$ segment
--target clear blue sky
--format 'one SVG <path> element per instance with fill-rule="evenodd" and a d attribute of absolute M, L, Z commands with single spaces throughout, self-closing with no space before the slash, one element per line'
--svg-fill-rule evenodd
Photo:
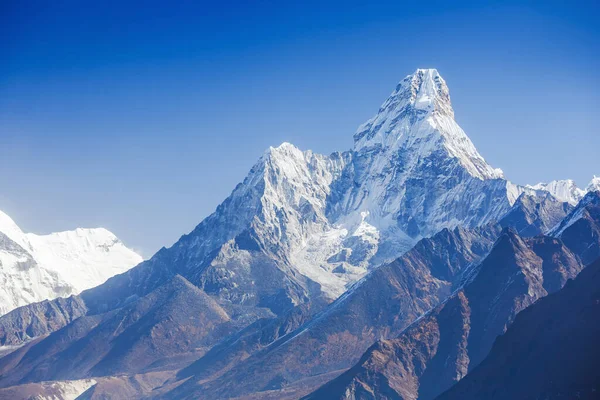
<path fill-rule="evenodd" d="M 480 2 L 330 2 L 325 6 L 311 0 L 289 5 L 258 1 L 254 6 L 235 2 L 160 2 L 2 1 L 0 7 L 0 209 L 10 214 L 25 230 L 41 233 L 78 227 L 104 226 L 147 256 L 190 230 L 225 198 L 268 146 L 288 141 L 302 148 L 324 153 L 350 148 L 355 128 L 374 113 L 399 80 L 419 67 L 436 67 L 449 83 L 457 120 L 490 164 L 503 169 L 508 178 L 520 184 L 572 177 L 581 187 L 600 171 L 600 77 L 599 2 L 484 3 Z"/>

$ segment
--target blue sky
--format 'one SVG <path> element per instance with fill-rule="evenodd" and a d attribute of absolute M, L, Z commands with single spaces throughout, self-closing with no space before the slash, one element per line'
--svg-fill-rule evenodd
<path fill-rule="evenodd" d="M 600 112 L 599 6 L 593 2 L 329 2 L 325 5 L 310 1 L 285 5 L 281 2 L 176 2 L 30 2 L 3 2 L 0 6 L 0 169 L 0 209 L 10 214 L 24 230 L 41 233 L 78 227 L 105 226 L 146 257 L 190 230 L 226 197 L 268 146 L 288 141 L 302 148 L 324 153 L 350 148 L 355 127 L 373 115 L 399 80 L 419 67 L 436 67 L 449 84 L 457 120 L 489 163 L 504 170 L 507 177 L 520 184 L 572 177 L 582 187 L 600 170 Z"/>

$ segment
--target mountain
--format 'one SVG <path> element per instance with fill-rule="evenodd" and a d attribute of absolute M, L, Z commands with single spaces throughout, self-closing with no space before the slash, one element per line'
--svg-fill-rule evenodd
<path fill-rule="evenodd" d="M 574 207 L 567 202 L 563 202 L 557 199 L 549 193 L 541 192 L 533 195 L 526 193 L 521 194 L 508 212 L 499 221 L 500 226 L 505 227 L 512 227 L 518 232 L 520 236 L 534 236 L 540 234 L 546 233 L 560 223 Z"/>
<path fill-rule="evenodd" d="M 571 207 L 544 197 L 537 191 L 505 181 L 501 171 L 488 165 L 455 121 L 447 85 L 435 69 L 419 70 L 403 79 L 373 117 L 357 129 L 352 150 L 327 156 L 301 151 L 289 143 L 267 150 L 226 200 L 190 233 L 135 267 L 77 295 L 18 308 L 0 318 L 0 345 L 11 346 L 11 352 L 0 359 L 1 387 L 50 380 L 63 382 L 94 377 L 97 383 L 91 391 L 100 398 L 119 380 L 120 389 L 131 398 L 136 387 L 144 386 L 136 395 L 212 399 L 236 396 L 266 396 L 299 398 L 353 365 L 374 341 L 400 335 L 408 326 L 471 280 L 473 269 L 489 253 L 500 231 L 496 223 L 504 218 L 505 225 L 542 230 L 557 222 Z M 550 273 L 555 281 L 572 272 L 572 267 Z M 216 336 L 197 328 L 197 324 L 211 326 Z M 136 382 L 156 382 L 156 391 Z"/>
<path fill-rule="evenodd" d="M 560 201 L 567 202 L 572 205 L 576 205 L 583 197 L 587 191 L 578 188 L 574 181 L 570 179 L 566 180 L 555 180 L 548 183 L 540 183 L 533 185 L 527 185 L 527 187 L 535 190 L 539 190 L 547 192 Z"/>
<path fill-rule="evenodd" d="M 572 224 L 562 232 L 561 238 L 546 236 L 523 238 L 510 228 L 506 228 L 490 252 L 480 264 L 475 267 L 471 276 L 452 296 L 413 323 L 395 339 L 382 340 L 374 344 L 354 366 L 310 395 L 305 399 L 433 399 L 461 379 L 486 357 L 496 337 L 504 333 L 517 314 L 537 300 L 562 288 L 568 280 L 574 278 L 584 268 L 586 256 L 576 240 L 582 239 L 597 246 L 600 241 L 594 230 L 589 229 L 589 223 L 597 227 L 600 222 L 600 214 L 594 213 L 600 192 L 589 192 L 576 208 L 582 214 L 594 216 L 581 225 Z"/>
<path fill-rule="evenodd" d="M 179 379 L 193 378 L 181 390 L 195 390 L 195 383 L 209 377 L 224 376 L 215 382 L 215 387 L 234 393 L 230 385 L 245 382 L 249 385 L 270 386 L 279 377 L 288 381 L 295 380 L 309 372 L 326 372 L 347 366 L 378 337 L 400 332 L 407 324 L 451 293 L 453 282 L 460 280 L 462 270 L 476 261 L 488 252 L 500 230 L 494 226 L 469 230 L 456 227 L 452 232 L 446 229 L 431 238 L 423 239 L 410 251 L 393 263 L 377 268 L 363 281 L 323 312 L 312 318 L 311 310 L 302 305 L 277 319 L 262 319 L 217 344 L 205 354 L 192 353 L 199 359 L 177 375 Z M 92 370 L 73 360 L 78 359 L 69 348 L 73 348 L 93 361 L 88 365 L 97 365 L 102 358 L 105 363 L 114 363 L 94 337 L 104 337 L 108 343 L 115 340 L 114 327 L 99 330 L 97 319 L 101 316 L 109 321 L 123 321 L 122 311 L 130 308 L 135 301 L 112 312 L 101 314 L 88 313 L 40 342 L 33 341 L 0 360 L 1 387 L 8 384 L 21 384 L 37 380 L 69 380 L 101 375 L 96 367 Z M 137 362 L 137 367 L 128 367 L 127 372 L 143 373 L 145 364 Z M 153 346 L 159 349 L 167 346 L 168 340 L 159 336 Z M 68 368 L 53 369 L 39 367 L 43 365 L 72 365 L 75 372 Z M 118 348 L 121 355 L 134 351 L 126 346 Z M 249 370 L 255 370 L 256 377 L 248 379 Z M 296 336 L 294 332 L 301 328 L 305 330 L 304 334 Z M 177 301 L 171 301 L 173 309 L 182 304 Z M 275 345 L 265 355 L 259 351 Z M 83 336 L 90 348 L 80 343 Z M 19 368 L 13 368 L 14 360 L 18 360 Z M 324 355 L 314 349 L 328 350 Z M 57 348 L 51 343 L 58 343 L 63 347 Z M 186 351 L 199 347 L 196 343 Z M 177 393 L 175 398 L 182 398 L 183 394 Z M 190 308 L 188 300 L 184 308 Z M 288 360 L 282 363 L 281 356 Z M 117 337 L 126 336 L 118 332 Z"/>
<path fill-rule="evenodd" d="M 309 303 L 325 305 L 341 295 L 351 285 L 377 266 L 395 259 L 412 247 L 420 239 L 446 228 L 479 226 L 498 219 L 508 211 L 520 193 L 527 190 L 503 180 L 501 171 L 489 167 L 454 120 L 447 85 L 436 70 L 418 70 L 401 81 L 373 118 L 358 129 L 353 150 L 326 156 L 301 151 L 289 144 L 269 149 L 216 211 L 169 249 L 162 249 L 148 261 L 84 295 L 86 305 L 91 312 L 107 311 L 123 305 L 132 298 L 146 295 L 167 280 L 178 274 L 226 305 L 246 307 L 249 323 L 262 314 L 282 315 L 299 305 Z"/>
<path fill-rule="evenodd" d="M 519 314 L 503 336 L 498 337 L 490 353 L 482 363 L 443 395 L 439 396 L 437 400 L 500 399 L 514 398 L 525 399 L 596 399 L 600 390 L 600 347 L 597 342 L 600 331 L 600 260 L 596 260 L 560 291 L 542 299 Z"/>
<path fill-rule="evenodd" d="M 431 238 L 422 239 L 415 247 L 398 259 L 375 270 L 325 310 L 294 330 L 272 342 L 232 368 L 220 360 L 230 360 L 238 354 L 249 354 L 248 346 L 240 350 L 237 346 L 219 347 L 181 372 L 178 377 L 187 380 L 165 398 L 217 398 L 284 389 L 296 382 L 301 382 L 305 389 L 314 384 L 311 379 L 349 367 L 378 338 L 399 334 L 407 325 L 448 296 L 460 282 L 464 270 L 477 261 L 488 252 L 500 231 L 494 226 L 469 230 L 457 227 L 452 231 L 446 229 Z M 206 383 L 206 377 L 218 378 Z"/>
<path fill-rule="evenodd" d="M 288 142 L 268 150 L 223 204 L 192 233 L 198 243 L 193 242 L 194 274 L 189 280 L 226 301 L 264 306 L 279 315 L 297 305 L 320 298 L 327 303 L 340 296 L 352 284 L 381 263 L 393 260 L 408 250 L 420 239 L 434 234 L 444 228 L 479 226 L 496 219 L 507 211 L 514 200 L 500 171 L 489 167 L 454 120 L 447 86 L 436 70 L 418 70 L 401 82 L 372 119 L 360 127 L 354 137 L 354 148 L 350 151 L 325 156 L 299 150 Z M 262 270 L 267 259 L 277 273 L 266 279 Z M 256 282 L 269 282 L 258 288 Z"/>
<path fill-rule="evenodd" d="M 178 275 L 149 294 L 112 313 L 82 316 L 41 342 L 33 341 L 13 352 L 0 360 L 0 373 L 3 385 L 24 381 L 55 380 L 70 380 L 88 376 L 103 376 L 120 374 L 124 372 L 142 371 L 164 366 L 171 362 L 181 362 L 181 358 L 193 361 L 235 328 L 229 315 L 209 296 L 182 277 Z M 21 366 L 17 369 L 13 368 L 17 362 Z"/>
<path fill-rule="evenodd" d="M 586 192 L 596 191 L 600 191 L 600 177 L 594 175 L 593 179 L 591 180 L 585 190 L 586 190 Z"/>
<path fill-rule="evenodd" d="M 590 263 L 600 257 L 600 190 L 588 192 L 576 207 L 565 217 L 563 221 L 547 233 L 551 236 L 562 239 L 566 244 L 577 252 L 585 264 Z"/>
<path fill-rule="evenodd" d="M 562 202 L 567 202 L 573 206 L 577 204 L 588 192 L 600 190 L 600 177 L 594 176 L 585 189 L 580 189 L 573 180 L 569 179 L 565 180 L 554 180 L 548 183 L 540 183 L 533 185 L 526 185 L 525 187 L 530 190 L 539 191 L 550 193 L 553 197 Z"/>
<path fill-rule="evenodd" d="M 68 296 L 101 284 L 110 277 L 123 272 L 141 262 L 142 258 L 119 241 L 115 235 L 105 229 L 84 229 L 40 235 L 23 232 L 8 215 L 0 212 L 0 280 L 2 284 L 0 288 L 0 315 L 8 312 L 15 308 L 42 300 Z"/>
<path fill-rule="evenodd" d="M 479 226 L 496 219 L 510 207 L 516 198 L 512 192 L 521 190 L 503 180 L 502 172 L 489 166 L 479 154 L 472 143 L 455 121 L 447 85 L 436 70 L 418 70 L 401 81 L 373 118 L 360 126 L 355 134 L 351 161 L 336 186 L 334 201 L 330 206 L 331 217 L 337 222 L 359 221 L 363 231 L 373 230 L 379 237 L 372 261 L 393 260 L 415 244 L 418 239 L 432 235 L 444 228 Z"/>

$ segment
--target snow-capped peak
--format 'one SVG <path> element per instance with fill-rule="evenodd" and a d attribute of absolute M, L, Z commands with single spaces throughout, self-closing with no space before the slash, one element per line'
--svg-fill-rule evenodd
<path fill-rule="evenodd" d="M 403 79 L 379 109 L 375 116 L 360 126 L 354 136 L 354 151 L 361 152 L 383 151 L 389 155 L 401 152 L 410 156 L 405 168 L 410 170 L 414 164 L 435 154 L 439 154 L 434 158 L 441 162 L 443 158 L 439 156 L 441 151 L 448 157 L 456 159 L 471 176 L 481 179 L 490 179 L 503 178 L 502 170 L 490 167 L 478 152 L 472 142 L 455 121 L 448 88 L 445 82 L 436 69 L 420 69 Z"/>
<path fill-rule="evenodd" d="M 533 185 L 526 185 L 527 188 L 549 192 L 552 196 L 561 201 L 571 203 L 569 204 L 576 205 L 584 196 L 587 191 L 578 188 L 574 181 L 570 179 L 564 180 L 554 180 L 548 183 L 540 183 Z"/>
<path fill-rule="evenodd" d="M 590 182 L 586 188 L 586 192 L 596 191 L 600 191 L 600 177 L 594 175 L 592 180 Z"/>
<path fill-rule="evenodd" d="M 371 269 L 396 258 L 412 247 L 420 239 L 446 228 L 479 226 L 498 219 L 508 211 L 522 188 L 512 184 L 509 194 L 508 183 L 502 179 L 502 172 L 488 165 L 455 121 L 447 85 L 436 69 L 418 70 L 401 81 L 373 118 L 359 128 L 353 150 L 325 155 L 300 150 L 288 142 L 269 148 L 252 168 L 244 180 L 216 210 L 173 247 L 178 259 L 193 257 L 193 265 L 211 266 L 199 272 L 207 282 L 216 281 L 228 289 L 218 293 L 227 301 L 258 301 L 262 304 L 271 304 L 275 292 L 279 293 L 278 280 L 282 278 L 291 304 L 299 304 L 314 294 L 312 283 L 320 284 L 319 295 L 335 299 Z M 267 276 L 271 264 L 277 265 L 277 273 Z"/>
<path fill-rule="evenodd" d="M 142 258 L 123 244 L 114 234 L 104 228 L 88 229 L 79 228 L 74 230 L 41 235 L 23 232 L 9 216 L 0 211 L 0 280 L 3 284 L 0 288 L 0 315 L 20 306 L 33 302 L 75 294 L 104 282 L 109 278 L 125 271 L 141 262 Z"/>
<path fill-rule="evenodd" d="M 419 110 L 429 112 L 437 112 L 454 118 L 454 113 L 451 104 L 448 87 L 445 82 L 436 69 L 417 69 L 414 73 L 405 77 L 396 87 L 388 99 L 384 102 L 380 108 L 379 113 L 394 109 L 410 107 Z"/>
<path fill-rule="evenodd" d="M 534 190 L 539 190 L 549 192 L 552 196 L 561 201 L 570 203 L 572 205 L 577 205 L 584 197 L 588 193 L 594 191 L 600 191 L 600 177 L 594 176 L 585 189 L 580 189 L 573 180 L 569 179 L 563 180 L 554 180 L 548 183 L 540 183 L 533 185 L 526 185 L 526 188 Z"/>
<path fill-rule="evenodd" d="M 14 221 L 8 215 L 1 211 L 0 212 L 0 232 L 16 243 L 21 247 L 26 248 L 27 246 L 24 234 Z"/>
<path fill-rule="evenodd" d="M 454 114 L 451 103 L 448 86 L 436 69 L 417 69 L 414 74 L 407 76 L 403 82 L 410 83 L 409 87 L 411 95 L 411 101 L 416 109 L 422 110 L 433 111 L 449 116 L 453 118 Z"/>

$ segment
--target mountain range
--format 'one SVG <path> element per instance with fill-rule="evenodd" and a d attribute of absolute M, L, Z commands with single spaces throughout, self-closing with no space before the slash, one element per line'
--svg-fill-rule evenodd
<path fill-rule="evenodd" d="M 18 307 L 43 300 L 69 296 L 98 285 L 115 275 L 121 273 L 142 262 L 142 257 L 124 245 L 114 234 L 103 228 L 91 229 L 79 229 L 42 235 L 24 233 L 8 215 L 0 211 L 0 290 L 0 316 Z"/>
<path fill-rule="evenodd" d="M 457 290 L 443 302 L 409 326 L 398 337 L 377 342 L 366 352 L 355 366 L 311 395 L 308 399 L 433 399 L 462 378 L 482 361 L 489 352 L 496 337 L 504 333 L 517 314 L 547 294 L 559 291 L 569 279 L 574 279 L 586 265 L 600 256 L 600 192 L 590 192 L 564 220 L 578 219 L 558 235 L 550 236 L 539 235 L 528 238 L 521 237 L 511 228 L 505 228 L 489 253 Z M 583 238 L 590 241 L 584 251 L 577 241 Z M 373 393 L 382 393 L 374 398 Z"/>
<path fill-rule="evenodd" d="M 447 84 L 435 69 L 420 69 L 403 79 L 371 119 L 357 128 L 353 149 L 325 156 L 300 150 L 288 143 L 267 150 L 226 200 L 191 232 L 142 263 L 80 294 L 20 307 L 0 317 L 0 344 L 6 349 L 0 360 L 0 397 L 50 393 L 79 387 L 78 398 L 260 399 L 432 399 L 492 361 L 485 361 L 498 335 L 508 334 L 518 314 L 550 293 L 558 292 L 600 255 L 600 179 L 595 177 L 584 191 L 568 180 L 522 187 L 507 180 L 500 169 L 490 167 L 455 121 Z"/>

